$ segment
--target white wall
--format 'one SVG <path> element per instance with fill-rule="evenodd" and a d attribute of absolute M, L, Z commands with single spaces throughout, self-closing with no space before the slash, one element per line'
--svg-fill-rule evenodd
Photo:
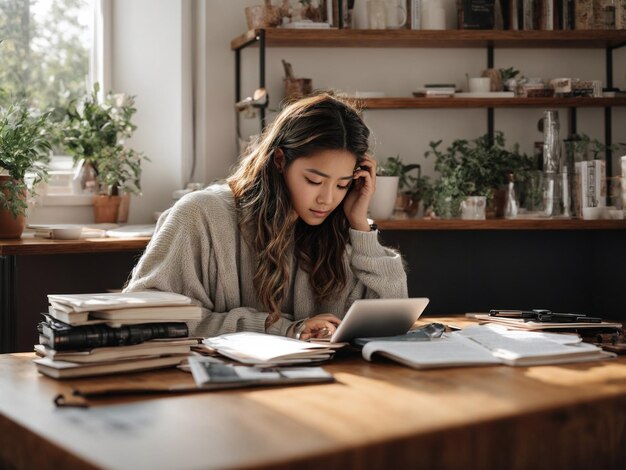
<path fill-rule="evenodd" d="M 132 198 L 129 223 L 151 223 L 153 212 L 165 209 L 170 203 L 172 191 L 183 186 L 185 179 L 183 175 L 183 161 L 190 158 L 190 114 L 189 93 L 191 81 L 189 58 L 189 46 L 186 36 L 189 32 L 185 12 L 188 2 L 165 0 L 114 0 L 112 10 L 112 90 L 136 95 L 137 114 L 135 120 L 138 128 L 128 145 L 145 153 L 152 161 L 144 163 L 142 179 L 143 196 Z"/>
<path fill-rule="evenodd" d="M 189 59 L 189 19 L 184 17 L 191 0 L 115 0 L 113 7 L 113 86 L 115 90 L 137 95 L 137 131 L 132 141 L 133 147 L 146 153 L 153 160 L 144 165 L 144 197 L 133 199 L 130 219 L 132 223 L 150 222 L 153 211 L 167 207 L 173 190 L 181 187 L 189 180 L 191 146 L 190 125 L 191 107 L 188 100 L 191 81 Z M 426 82 L 455 81 L 460 87 L 465 81 L 465 73 L 477 76 L 486 65 L 486 51 L 482 49 L 460 49 L 270 48 L 267 52 L 267 82 L 272 108 L 276 108 L 282 96 L 282 59 L 292 62 L 296 76 L 312 78 L 315 88 L 331 88 L 351 93 L 357 90 L 381 90 L 392 96 L 408 96 Z M 258 0 L 207 0 L 194 12 L 196 24 L 206 21 L 206 29 L 197 36 L 202 40 L 194 54 L 207 60 L 198 63 L 197 76 L 207 87 L 198 95 L 204 104 L 196 103 L 196 118 L 204 131 L 197 136 L 196 147 L 200 158 L 194 180 L 206 183 L 225 177 L 236 160 L 235 118 L 233 107 L 235 93 L 234 74 L 234 52 L 230 50 L 230 41 L 246 30 L 244 6 L 262 3 Z M 443 139 L 446 145 L 456 138 L 474 138 L 486 132 L 486 110 L 390 110 L 366 111 L 365 118 L 373 132 L 373 147 L 377 157 L 400 154 L 406 163 L 420 162 L 427 174 L 432 174 L 433 161 L 423 159 L 430 140 Z M 496 68 L 514 66 L 525 75 L 546 77 L 567 76 L 585 79 L 605 79 L 604 50 L 513 50 L 497 49 L 495 53 Z M 508 143 L 519 142 L 523 151 L 532 153 L 533 142 L 542 138 L 535 125 L 542 113 L 542 109 L 496 109 L 496 129 L 503 130 Z M 250 95 L 258 85 L 258 48 L 243 50 L 243 97 Z M 578 113 L 578 130 L 603 140 L 603 109 L 581 109 Z M 615 52 L 614 67 L 614 86 L 626 87 L 626 47 Z M 613 108 L 613 141 L 626 141 L 626 108 Z M 244 136 L 258 132 L 258 120 L 242 122 Z M 567 130 L 567 112 L 562 110 L 562 134 Z"/>

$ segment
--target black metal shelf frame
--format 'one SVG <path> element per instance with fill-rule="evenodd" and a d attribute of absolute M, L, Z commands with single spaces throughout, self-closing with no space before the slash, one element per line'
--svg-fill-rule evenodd
<path fill-rule="evenodd" d="M 258 42 L 259 54 L 259 88 L 265 88 L 266 79 L 265 60 L 266 49 L 265 30 L 260 28 L 254 38 L 242 44 L 235 49 L 236 102 L 241 101 L 241 50 Z M 604 110 L 605 145 L 607 146 L 606 157 L 606 168 L 608 177 L 613 176 L 612 153 L 610 149 L 612 142 L 612 114 L 611 107 L 607 106 Z M 613 88 L 613 54 L 615 50 L 626 46 L 626 41 L 613 46 L 607 46 L 605 50 L 606 80 L 607 88 Z M 494 124 L 495 120 L 494 108 L 487 107 L 487 133 L 492 143 L 495 130 Z M 569 108 L 569 135 L 577 134 L 577 107 Z M 487 45 L 487 68 L 494 68 L 494 45 Z M 266 123 L 265 107 L 261 107 L 259 111 L 260 115 L 260 131 L 264 130 Z M 338 20 L 339 28 L 343 27 L 342 1 L 338 5 Z M 236 119 L 237 129 L 239 129 L 239 113 L 236 113 Z"/>

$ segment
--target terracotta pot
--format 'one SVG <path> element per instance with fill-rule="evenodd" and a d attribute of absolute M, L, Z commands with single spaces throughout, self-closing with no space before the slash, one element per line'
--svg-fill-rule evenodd
<path fill-rule="evenodd" d="M 19 215 L 16 219 L 9 210 L 0 207 L 0 239 L 20 239 L 25 226 L 25 215 Z M 0 177 L 0 186 L 12 178 L 8 176 L 4 175 Z M 25 192 L 20 196 L 24 200 L 26 196 Z M 8 192 L 3 191 L 6 197 L 7 193 Z"/>
<path fill-rule="evenodd" d="M 121 202 L 121 196 L 116 196 L 100 195 L 93 198 L 94 217 L 95 223 L 117 223 L 118 219 L 119 209 Z"/>

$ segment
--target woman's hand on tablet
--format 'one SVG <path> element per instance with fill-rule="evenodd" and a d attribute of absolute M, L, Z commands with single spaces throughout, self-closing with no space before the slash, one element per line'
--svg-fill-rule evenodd
<path fill-rule="evenodd" d="M 299 332 L 299 339 L 305 341 L 312 338 L 323 338 L 331 336 L 335 331 L 337 327 L 341 322 L 341 320 L 333 314 L 329 313 L 322 314 L 319 314 L 304 321 L 304 323 Z"/>

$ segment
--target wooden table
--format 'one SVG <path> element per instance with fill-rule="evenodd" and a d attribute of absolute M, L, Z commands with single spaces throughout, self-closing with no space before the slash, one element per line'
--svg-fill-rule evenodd
<path fill-rule="evenodd" d="M 99 292 L 114 288 L 121 288 L 136 260 L 148 243 L 149 238 L 98 238 L 63 241 L 28 237 L 16 240 L 0 240 L 0 352 L 29 351 L 37 338 L 36 325 L 40 318 L 40 313 L 47 310 L 47 293 L 61 293 Z"/>
<path fill-rule="evenodd" d="M 607 362 L 522 368 L 495 366 L 418 371 L 383 360 L 368 364 L 356 353 L 337 357 L 325 367 L 335 375 L 337 383 L 268 389 L 250 389 L 160 397 L 119 397 L 102 401 L 89 408 L 56 408 L 52 401 L 59 391 L 73 384 L 38 376 L 29 354 L 0 355 L 0 468 L 147 468 L 151 469 L 244 468 L 457 468 L 461 469 L 626 468 L 626 356 Z"/>

